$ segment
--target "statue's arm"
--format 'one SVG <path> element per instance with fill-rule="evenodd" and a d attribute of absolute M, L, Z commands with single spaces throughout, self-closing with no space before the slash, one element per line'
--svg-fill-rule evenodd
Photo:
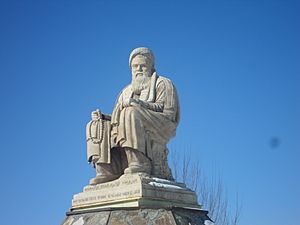
<path fill-rule="evenodd" d="M 160 102 L 152 103 L 140 100 L 138 100 L 138 104 L 144 108 L 157 112 L 163 112 L 164 105 L 163 102 Z"/>
<path fill-rule="evenodd" d="M 141 100 L 138 99 L 137 102 L 141 107 L 157 112 L 163 112 L 164 108 L 164 104 L 166 96 L 165 85 L 163 82 L 161 82 L 157 85 L 156 92 L 156 97 L 155 102 L 149 102 Z"/>

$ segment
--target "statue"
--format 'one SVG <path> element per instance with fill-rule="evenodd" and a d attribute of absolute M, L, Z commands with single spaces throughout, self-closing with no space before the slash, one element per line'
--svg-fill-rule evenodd
<path fill-rule="evenodd" d="M 175 135 L 177 126 L 179 122 L 179 104 L 176 89 L 170 80 L 157 74 L 154 65 L 155 60 L 152 51 L 147 48 L 141 47 L 133 50 L 130 55 L 129 60 L 129 64 L 132 74 L 132 82 L 121 91 L 111 116 L 103 114 L 98 110 L 92 112 L 92 120 L 88 123 L 86 128 L 87 140 L 87 150 L 88 160 L 96 169 L 96 177 L 90 180 L 91 185 L 107 182 L 118 178 L 123 174 L 130 174 L 139 173 L 150 176 L 173 180 L 172 174 L 167 162 L 167 158 L 168 150 L 166 146 L 168 141 Z"/>

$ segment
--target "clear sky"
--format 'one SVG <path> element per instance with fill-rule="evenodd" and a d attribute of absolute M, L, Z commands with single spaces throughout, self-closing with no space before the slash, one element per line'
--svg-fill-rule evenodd
<path fill-rule="evenodd" d="M 170 152 L 174 147 L 179 151 L 189 146 L 194 157 L 199 159 L 204 173 L 208 176 L 216 171 L 221 174 L 230 199 L 238 192 L 242 203 L 241 225 L 296 225 L 300 223 L 300 58 L 300 2 L 290 0 L 201 0 L 195 1 L 139 0 L 67 0 L 1 0 L 0 5 L 0 88 L 1 104 L 0 117 L 1 131 L 0 184 L 1 201 L 0 208 L 1 224 L 12 225 L 47 225 L 60 224 L 66 211 L 70 208 L 72 195 L 81 191 L 95 173 L 86 162 L 85 125 L 89 120 L 91 111 L 99 107 L 104 113 L 111 113 L 118 93 L 131 80 L 127 57 L 133 48 L 145 45 L 154 51 L 157 61 L 156 66 L 158 73 L 172 79 L 178 90 L 181 106 L 181 119 L 176 138 L 170 143 Z"/>

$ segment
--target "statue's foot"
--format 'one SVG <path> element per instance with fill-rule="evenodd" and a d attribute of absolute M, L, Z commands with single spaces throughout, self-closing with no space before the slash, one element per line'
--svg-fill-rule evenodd
<path fill-rule="evenodd" d="M 146 163 L 141 164 L 133 163 L 129 165 L 129 167 L 124 170 L 124 174 L 142 173 L 150 174 L 151 170 L 151 168 L 150 164 Z"/>
<path fill-rule="evenodd" d="M 124 174 L 143 173 L 150 174 L 151 172 L 151 164 L 149 158 L 144 155 L 143 153 L 133 149 L 129 148 L 125 148 L 125 152 L 127 157 L 128 165 L 128 169 L 127 167 L 124 171 Z"/>
<path fill-rule="evenodd" d="M 90 185 L 94 185 L 107 182 L 117 179 L 120 176 L 116 175 L 98 175 L 94 178 L 90 179 L 89 183 Z"/>

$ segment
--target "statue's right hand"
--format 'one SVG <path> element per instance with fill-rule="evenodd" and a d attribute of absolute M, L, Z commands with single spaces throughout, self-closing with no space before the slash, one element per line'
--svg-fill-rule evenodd
<path fill-rule="evenodd" d="M 127 98 L 123 100 L 123 107 L 127 107 L 130 106 L 130 105 L 132 101 L 132 99 L 131 98 Z"/>
<path fill-rule="evenodd" d="M 90 162 L 93 166 L 95 168 L 96 168 L 96 164 L 98 161 L 100 157 L 97 155 L 93 155 Z"/>
<path fill-rule="evenodd" d="M 95 155 L 93 155 L 92 158 L 92 163 L 95 164 L 97 164 L 95 163 L 99 160 L 99 156 Z"/>
<path fill-rule="evenodd" d="M 96 168 L 96 164 L 99 159 L 99 156 L 95 155 L 91 156 L 89 159 L 89 163 L 95 168 Z"/>
<path fill-rule="evenodd" d="M 92 120 L 96 120 L 100 119 L 100 115 L 98 110 L 94 111 L 91 113 L 91 118 Z"/>

